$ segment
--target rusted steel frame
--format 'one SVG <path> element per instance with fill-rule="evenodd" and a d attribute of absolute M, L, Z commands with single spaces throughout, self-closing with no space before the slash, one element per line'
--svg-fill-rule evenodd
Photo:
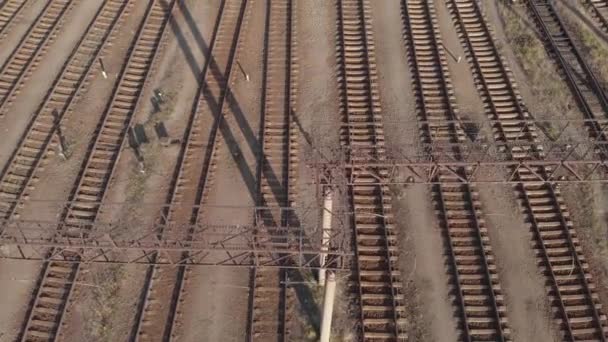
<path fill-rule="evenodd" d="M 552 160 L 522 161 L 511 160 L 507 161 L 453 162 L 429 161 L 412 162 L 408 161 L 400 161 L 381 163 L 370 163 L 366 165 L 343 164 L 339 165 L 332 164 L 328 167 L 336 168 L 364 170 L 374 170 L 379 167 L 392 168 L 394 175 L 390 178 L 385 178 L 367 184 L 437 184 L 460 183 L 471 184 L 478 183 L 501 184 L 518 184 L 523 183 L 516 176 L 515 169 L 520 168 L 532 169 L 542 167 L 552 169 L 541 174 L 535 173 L 536 181 L 564 184 L 585 183 L 608 183 L 608 162 L 603 160 L 576 160 L 572 161 Z M 308 165 L 315 170 L 319 177 L 319 181 L 311 180 L 309 184 L 321 184 L 350 185 L 355 184 L 351 179 L 344 177 L 338 178 L 334 175 L 331 179 L 323 175 L 322 171 L 327 168 L 328 164 L 321 163 Z M 439 172 L 448 172 L 453 174 L 456 170 L 463 167 L 470 168 L 465 177 L 461 175 L 453 181 L 446 181 L 440 182 L 435 179 Z M 405 176 L 399 177 L 400 172 Z"/>

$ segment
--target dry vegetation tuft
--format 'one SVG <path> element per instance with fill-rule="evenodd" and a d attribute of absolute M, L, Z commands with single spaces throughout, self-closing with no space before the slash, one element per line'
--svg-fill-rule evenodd
<path fill-rule="evenodd" d="M 92 274 L 93 282 L 96 285 L 92 292 L 92 300 L 93 306 L 91 312 L 91 317 L 87 321 L 90 326 L 89 332 L 91 339 L 99 342 L 112 341 L 112 336 L 113 326 L 112 328 L 113 317 L 116 315 L 118 304 L 117 300 L 120 287 L 120 280 L 122 277 L 123 267 L 114 265 L 108 267 L 104 267 Z"/>
<path fill-rule="evenodd" d="M 550 123 L 542 120 L 567 117 L 571 115 L 576 106 L 567 86 L 560 76 L 552 60 L 548 55 L 543 44 L 525 19 L 527 17 L 518 7 L 499 2 L 499 11 L 503 19 L 506 38 L 514 53 L 518 63 L 528 78 L 528 83 L 535 97 L 535 102 L 542 105 L 544 113 L 538 113 L 539 124 L 550 139 L 556 139 L 559 130 Z"/>
<path fill-rule="evenodd" d="M 563 7 L 558 5 L 558 9 L 562 9 L 559 14 L 567 28 L 571 37 L 582 55 L 582 57 L 587 63 L 604 88 L 608 86 L 608 55 L 608 43 L 603 41 L 582 22 L 572 17 L 571 12 L 561 8 Z M 580 13 L 586 12 L 579 6 Z"/>

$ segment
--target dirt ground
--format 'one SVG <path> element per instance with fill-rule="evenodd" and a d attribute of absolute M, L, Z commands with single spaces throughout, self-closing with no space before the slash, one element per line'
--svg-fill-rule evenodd
<path fill-rule="evenodd" d="M 298 2 L 298 38 L 299 70 L 298 95 L 295 115 L 299 126 L 300 176 L 298 180 L 298 194 L 297 207 L 304 211 L 315 211 L 319 206 L 317 195 L 318 188 L 310 185 L 316 171 L 305 165 L 313 161 L 313 156 L 323 155 L 322 161 L 334 154 L 325 148 L 329 146 L 339 147 L 339 100 L 336 62 L 336 26 L 337 10 L 334 3 L 321 0 Z M 351 306 L 353 295 L 349 288 L 350 278 L 339 275 L 337 283 L 340 302 L 334 312 L 335 323 L 332 328 L 332 334 L 337 340 L 351 341 L 356 334 L 355 321 L 356 313 Z M 293 341 L 300 337 L 305 341 L 316 341 L 318 331 L 318 312 L 322 304 L 320 288 L 313 284 L 302 285 L 320 296 L 297 300 L 299 316 L 294 327 Z M 345 218 L 338 213 L 346 209 L 347 203 L 342 193 L 336 191 L 333 195 L 335 218 L 333 222 L 337 229 L 351 229 L 339 223 Z M 300 219 L 305 226 L 318 224 L 316 215 L 310 213 L 310 219 L 301 216 Z"/>
<path fill-rule="evenodd" d="M 605 212 L 606 200 L 608 196 L 608 188 L 603 184 L 590 184 L 578 185 L 563 186 L 564 199 L 571 211 L 571 217 L 579 235 L 587 260 L 590 264 L 594 282 L 602 303 L 608 303 L 608 246 L 606 239 L 608 232 L 608 217 Z M 608 82 L 608 69 L 605 62 L 608 51 L 608 35 L 598 27 L 598 24 L 579 3 L 568 0 L 559 1 L 557 8 L 566 26 L 575 45 L 601 85 L 606 93 Z"/>
<path fill-rule="evenodd" d="M 58 33 L 58 38 L 44 54 L 44 62 L 40 63 L 33 74 L 27 79 L 15 102 L 7 107 L 7 114 L 4 118 L 0 118 L 0 126 L 3 142 L 0 148 L 0 165 L 4 165 L 32 115 L 38 107 L 71 51 L 82 35 L 82 28 L 87 26 L 95 14 L 102 1 L 95 0 L 78 3 L 67 15 Z"/>
<path fill-rule="evenodd" d="M 215 174 L 205 205 L 250 208 L 256 204 L 256 157 L 259 146 L 257 139 L 260 121 L 260 111 L 262 51 L 253 47 L 263 46 L 264 16 L 265 7 L 262 0 L 248 3 L 248 18 L 243 27 L 244 31 L 241 48 L 236 57 L 250 77 L 250 82 L 246 81 L 244 75 L 238 70 L 233 71 L 233 83 L 231 100 L 225 100 L 225 126 L 220 131 L 220 143 Z M 187 293 L 184 303 L 193 303 L 183 307 L 181 341 L 216 340 L 241 341 L 246 337 L 248 300 L 250 273 L 245 268 L 192 268 L 186 285 Z M 254 212 L 249 209 L 203 209 L 202 224 L 253 225 Z M 236 155 L 231 151 L 239 151 Z"/>
<path fill-rule="evenodd" d="M 92 134 L 99 116 L 85 116 L 81 113 L 102 113 L 106 100 L 110 93 L 116 71 L 110 73 L 109 80 L 104 80 L 100 77 L 93 79 L 89 89 L 95 94 L 102 94 L 103 97 L 93 98 L 84 98 L 77 102 L 74 112 L 67 115 L 65 132 L 68 142 L 81 142 L 72 144 L 72 155 L 65 163 L 52 155 L 46 167 L 46 177 L 41 177 L 31 194 L 31 201 L 21 210 L 21 218 L 25 220 L 56 220 L 62 204 L 54 201 L 66 201 L 83 158 L 86 145 L 83 138 Z M 15 337 L 23 320 L 27 306 L 22 304 L 28 302 L 41 266 L 33 262 L 27 262 L 17 269 L 14 262 L 0 261 L 0 271 L 5 276 L 0 282 L 4 288 L 16 290 L 14 291 L 1 291 L 3 306 L 2 314 L 8 319 L 0 319 L 0 331 L 6 331 L 6 336 Z M 11 130 L 13 138 L 22 133 L 22 130 L 27 121 L 39 104 L 58 70 L 40 67 L 32 75 L 23 93 L 32 92 L 32 96 L 27 102 L 20 96 L 13 106 L 13 110 L 6 118 L 15 128 Z M 64 60 L 79 37 L 80 31 L 76 29 L 92 19 L 96 8 L 101 2 L 90 2 L 75 8 L 71 15 L 79 15 L 84 17 L 75 21 L 77 25 L 71 22 L 66 23 L 63 29 L 71 29 L 70 34 L 64 34 L 57 42 L 62 50 L 53 45 L 48 53 L 63 55 Z M 114 60 L 117 65 L 121 63 L 130 39 L 114 39 L 114 45 L 108 52 L 107 62 L 110 66 Z M 134 16 L 125 22 L 124 30 L 133 30 L 136 22 L 131 19 L 137 15 L 137 11 L 133 11 Z M 58 57 L 48 59 L 59 68 L 63 61 Z M 1 147 L 10 150 L 15 146 L 2 142 Z M 39 87 L 30 84 L 38 85 L 37 81 L 41 82 Z"/>
<path fill-rule="evenodd" d="M 499 273 L 499 277 L 506 300 L 507 316 L 514 340 L 536 340 L 549 341 L 553 339 L 551 314 L 544 298 L 545 292 L 543 280 L 539 275 L 531 247 L 531 235 L 528 227 L 524 222 L 524 217 L 518 205 L 513 190 L 510 186 L 494 185 L 482 185 L 474 187 L 479 193 L 484 212 L 484 216 Z M 457 103 L 462 113 L 467 119 L 483 122 L 485 118 L 483 105 L 475 88 L 472 74 L 464 58 L 459 64 L 452 58 L 447 58 L 452 77 Z M 440 20 L 440 28 L 445 42 L 457 42 L 457 35 L 451 24 L 446 7 L 436 2 L 436 6 Z M 497 18 L 490 13 L 492 6 L 486 6 L 487 17 L 494 30 L 494 35 L 498 42 L 504 41 L 504 34 Z M 465 56 L 460 44 L 452 43 L 448 47 L 458 56 Z M 486 129 L 485 136 L 488 141 L 493 141 Z M 503 52 L 509 57 L 508 47 L 503 47 Z M 515 63 L 507 58 L 510 67 Z M 527 91 L 526 81 L 523 87 Z M 519 251 L 514 254 L 514 248 Z"/>
<path fill-rule="evenodd" d="M 124 150 L 99 218 L 100 222 L 121 222 L 124 236 L 137 236 L 154 223 L 165 200 L 180 146 L 161 147 L 152 127 L 154 122 L 163 121 L 171 138 L 182 138 L 198 87 L 221 1 L 185 0 L 170 25 L 167 42 L 144 89 L 143 97 L 134 121 L 145 126 L 150 142 L 142 147 L 146 173 L 140 173 L 132 150 Z M 312 185 L 315 170 L 308 167 L 318 152 L 327 160 L 336 159 L 339 142 L 339 101 L 336 61 L 336 5 L 333 1 L 307 0 L 297 1 L 299 76 L 295 112 L 300 136 L 298 192 L 297 206 L 304 224 L 315 230 L 318 207 L 317 188 Z M 257 157 L 259 146 L 266 0 L 251 1 L 243 46 L 237 58 L 250 77 L 249 81 L 236 69 L 231 104 L 226 114 L 215 174 L 202 224 L 251 225 L 254 217 L 250 209 L 257 201 Z M 391 186 L 400 242 L 400 266 L 406 297 L 410 341 L 453 341 L 458 331 L 440 229 L 428 185 Z M 544 284 L 531 249 L 531 236 L 511 186 L 477 186 L 506 302 L 508 320 L 514 341 L 559 341 L 545 294 Z M 70 157 L 66 162 L 51 156 L 22 213 L 22 219 L 55 220 L 72 188 L 91 137 L 108 100 L 134 34 L 142 18 L 146 3 L 138 1 L 103 58 L 110 78 L 95 76 L 64 122 Z M 130 335 L 140 298 L 146 266 L 87 265 L 67 314 L 64 340 L 121 341 Z M 370 1 L 381 102 L 383 108 L 387 150 L 407 154 L 418 152 L 417 117 L 401 17 L 401 1 Z M 246 334 L 251 272 L 241 268 L 190 268 L 179 330 L 179 341 L 244 341 Z M 74 46 L 102 1 L 80 1 L 68 17 L 59 35 L 10 108 L 9 114 L 0 121 L 0 166 L 4 166 L 20 135 Z M 487 18 L 518 83 L 524 101 L 537 119 L 577 118 L 581 115 L 568 92 L 558 104 L 552 104 L 547 90 L 510 43 L 512 33 L 508 15 L 522 16 L 520 9 L 509 14 L 493 3 L 484 2 Z M 605 290 L 608 280 L 608 249 L 605 240 L 608 225 L 604 217 L 608 191 L 604 185 L 562 187 L 564 195 L 598 286 Z M 0 260 L 0 303 L 0 341 L 17 338 L 41 264 Z M 295 299 L 297 318 L 292 320 L 291 340 L 314 341 L 317 337 L 322 293 L 312 272 L 302 272 L 302 283 L 294 286 L 309 295 Z M 467 62 L 447 58 L 461 120 L 487 120 Z M 358 324 L 351 278 L 345 273 L 339 275 L 339 302 L 334 314 L 333 338 L 337 341 L 354 341 Z M 45 2 L 33 0 L 5 38 L 0 37 L 0 64 L 6 60 Z M 444 1 L 434 0 L 444 45 L 456 56 L 464 56 Z M 338 214 L 349 204 L 344 193 L 336 192 L 335 225 L 349 236 L 351 229 Z M 166 94 L 168 102 L 155 114 L 151 99 L 156 89 Z M 562 11 L 571 14 L 570 21 L 587 23 L 584 11 L 574 12 L 566 6 Z M 568 137 L 578 138 L 587 133 L 580 127 L 568 128 Z M 544 73 L 556 73 L 546 55 L 541 54 Z M 607 291 L 599 290 L 603 304 L 608 301 Z M 561 78 L 552 74 L 554 83 L 563 86 Z M 534 37 L 534 32 L 529 26 L 523 32 Z"/>
<path fill-rule="evenodd" d="M 14 49 L 19 43 L 24 35 L 35 20 L 37 16 L 45 5 L 45 1 L 29 1 L 22 10 L 21 14 L 16 19 L 16 20 L 0 38 L 0 44 L 2 44 L 3 48 L 0 52 L 0 63 L 4 64 Z"/>
<path fill-rule="evenodd" d="M 452 341 L 457 333 L 454 308 L 449 297 L 449 282 L 446 269 L 440 230 L 431 200 L 431 195 L 428 186 L 397 186 L 393 188 L 393 200 L 401 242 L 400 266 L 406 294 L 410 340 Z M 400 149 L 405 154 L 413 155 L 418 152 L 416 146 L 420 141 L 414 125 L 416 119 L 415 101 L 412 88 L 413 82 L 407 62 L 407 53 L 403 39 L 403 27 L 400 2 L 373 2 L 374 33 L 381 99 L 384 113 L 387 149 Z"/>

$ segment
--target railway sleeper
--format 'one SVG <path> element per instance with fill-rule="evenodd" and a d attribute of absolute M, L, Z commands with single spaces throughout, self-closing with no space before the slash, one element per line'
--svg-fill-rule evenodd
<path fill-rule="evenodd" d="M 569 336 L 565 326 L 561 332 L 562 337 L 565 339 L 574 339 L 577 341 L 599 341 L 599 336 L 597 336 L 597 331 L 595 328 L 583 329 L 578 329 L 572 333 L 575 335 L 573 337 Z"/>
<path fill-rule="evenodd" d="M 463 254 L 459 253 L 454 256 L 455 260 L 458 264 L 469 264 L 474 265 L 483 262 L 483 255 L 478 253 L 473 254 L 467 253 L 468 254 Z M 485 252 L 485 258 L 486 262 L 490 263 L 494 263 L 494 258 L 492 254 L 487 254 L 489 253 Z"/>
<path fill-rule="evenodd" d="M 566 246 L 562 245 L 554 246 L 546 250 L 550 257 L 561 256 L 571 256 L 572 250 L 579 254 L 579 259 L 582 254 L 582 248 L 576 244 L 573 249 L 567 245 Z M 545 253 L 543 249 L 538 245 L 539 241 L 535 241 L 534 254 L 539 258 L 544 258 Z"/>
<path fill-rule="evenodd" d="M 576 317 L 577 316 L 584 316 L 588 315 L 591 310 L 595 308 L 595 310 L 601 310 L 602 306 L 598 303 L 592 303 L 594 304 L 568 305 L 564 307 L 569 317 L 572 316 Z M 556 307 L 552 307 L 552 311 L 554 315 L 561 317 L 561 310 Z M 605 315 L 602 315 L 602 320 L 605 321 L 606 319 Z M 553 296 L 553 301 L 558 301 Z M 560 302 L 556 302 L 557 305 Z"/>
<path fill-rule="evenodd" d="M 474 273 L 466 273 L 459 275 L 460 284 L 465 285 L 478 285 L 483 283 L 487 281 L 487 277 L 486 274 Z M 491 272 L 489 276 L 491 278 L 489 279 L 491 283 L 498 283 L 498 276 L 495 272 Z"/>
<path fill-rule="evenodd" d="M 593 329 L 597 334 L 597 329 L 595 319 L 590 312 L 586 312 L 586 316 L 576 317 L 567 317 L 568 324 L 570 325 L 573 330 L 575 330 L 575 334 L 580 333 L 588 334 L 590 331 L 585 329 Z M 556 320 L 557 324 L 564 328 L 566 323 L 562 317 L 558 317 Z M 607 317 L 603 316 L 599 318 L 602 322 L 604 325 Z M 606 331 L 606 328 L 603 329 Z"/>

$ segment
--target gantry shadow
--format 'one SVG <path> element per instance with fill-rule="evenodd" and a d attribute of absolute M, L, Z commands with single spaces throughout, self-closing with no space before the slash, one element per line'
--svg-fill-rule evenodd
<path fill-rule="evenodd" d="M 230 154 L 247 186 L 252 200 L 256 202 L 258 198 L 257 173 L 250 169 L 243 157 L 243 150 L 237 143 L 235 135 L 226 122 L 222 121 L 219 128 L 229 150 Z M 257 165 L 261 164 L 261 144 L 246 117 L 244 111 L 238 101 L 233 95 L 228 84 L 224 100 L 240 129 L 250 151 L 256 157 Z M 217 80 L 222 80 L 226 75 L 220 68 L 213 56 L 209 54 L 209 47 L 197 26 L 189 8 L 185 3 L 179 2 L 178 6 L 185 19 L 188 28 L 192 33 L 197 46 L 208 58 L 207 65 L 212 76 Z M 204 83 L 199 74 L 204 73 L 197 64 L 190 47 L 179 24 L 172 17 L 171 28 L 178 39 L 179 45 L 185 55 L 191 71 Z M 215 121 L 221 118 L 220 108 L 221 104 L 217 99 L 208 96 L 205 98 Z M 265 168 L 263 176 L 272 184 L 281 184 L 277 175 L 271 168 Z M 278 199 L 281 194 L 272 186 L 275 195 Z M 201 84 L 204 89 L 208 84 Z"/>
<path fill-rule="evenodd" d="M 207 81 L 202 78 L 207 71 L 215 80 L 228 82 L 226 72 L 218 64 L 213 55 L 212 47 L 207 43 L 197 26 L 190 10 L 185 2 L 179 0 L 178 8 L 183 16 L 188 30 L 192 33 L 196 46 L 192 47 L 187 41 L 184 31 L 174 16 L 170 17 L 170 26 L 181 50 L 184 54 L 191 72 L 196 76 L 200 88 L 212 116 L 213 124 L 217 124 L 218 120 L 222 120 L 219 125 L 219 132 L 225 140 L 232 159 L 235 163 L 248 189 L 249 194 L 254 203 L 260 203 L 259 180 L 263 176 L 268 182 L 276 198 L 282 198 L 282 190 L 287 190 L 285 180 L 281 181 L 272 167 L 261 167 L 263 156 L 262 146 L 258 137 L 262 131 L 262 124 L 257 136 L 247 119 L 244 111 L 239 102 L 232 94 L 229 83 L 227 86 L 224 100 L 235 120 L 245 139 L 247 147 L 256 159 L 257 171 L 251 170 L 243 156 L 243 150 L 238 144 L 233 131 L 222 117 L 221 109 L 222 105 L 221 100 L 205 94 L 204 89 L 208 86 Z M 296 292 L 299 300 L 310 315 L 310 320 L 318 332 L 319 326 L 319 316 L 318 309 L 308 307 L 312 302 L 313 295 L 309 288 L 299 288 Z M 205 63 L 208 70 L 200 68 L 193 53 L 193 48 L 198 48 L 207 58 Z M 263 91 L 262 100 L 262 114 L 264 109 L 266 79 L 264 79 L 262 87 Z M 294 279 L 303 279 L 302 275 L 298 272 L 290 272 L 290 276 Z M 214 29 L 214 36 L 220 24 L 220 20 L 218 20 Z M 265 42 L 268 38 L 266 29 Z M 310 136 L 306 140 L 311 143 Z M 284 88 L 289 91 L 289 85 Z M 264 58 L 268 52 L 264 51 Z M 238 59 L 238 55 L 232 58 Z M 226 5 L 224 0 L 222 6 Z"/>

